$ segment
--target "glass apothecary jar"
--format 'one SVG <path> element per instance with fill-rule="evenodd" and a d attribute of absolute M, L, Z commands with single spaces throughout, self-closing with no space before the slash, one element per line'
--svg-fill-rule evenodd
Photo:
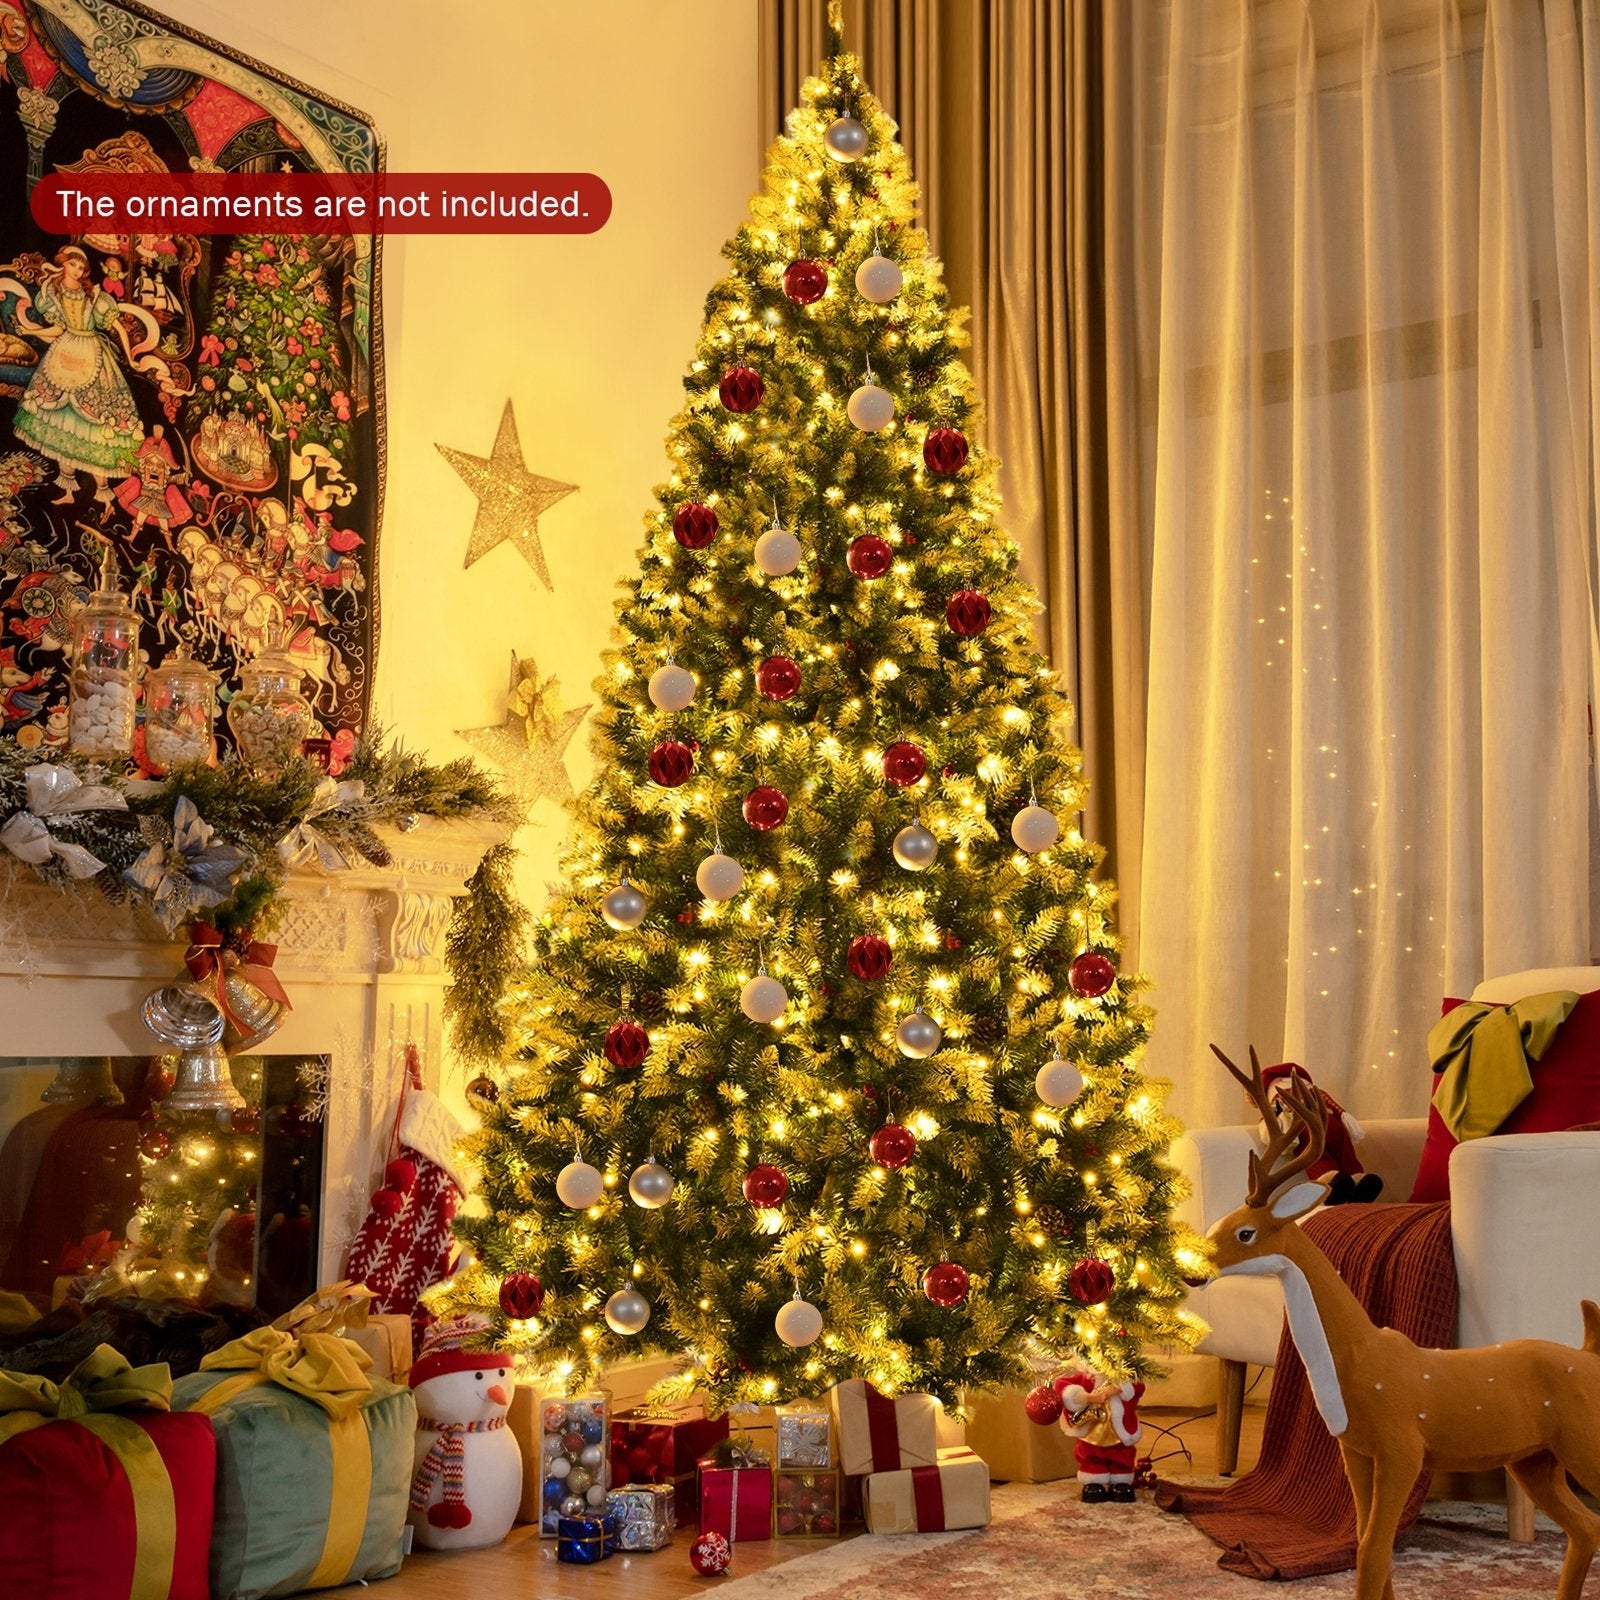
<path fill-rule="evenodd" d="M 218 676 L 192 657 L 186 644 L 178 646 L 160 665 L 147 672 L 144 689 L 144 748 L 147 765 L 163 775 L 177 767 L 211 760 Z"/>
<path fill-rule="evenodd" d="M 311 732 L 315 721 L 312 706 L 300 689 L 304 674 L 283 649 L 275 647 L 240 669 L 240 686 L 228 706 L 227 721 L 243 760 L 260 775 L 276 777 L 300 754 L 302 743 Z"/>
<path fill-rule="evenodd" d="M 69 696 L 69 743 L 73 753 L 98 758 L 125 756 L 132 752 L 138 667 L 138 619 L 128 599 L 118 591 L 115 555 L 108 542 L 97 589 L 74 618 L 70 644 L 72 661 Z"/>

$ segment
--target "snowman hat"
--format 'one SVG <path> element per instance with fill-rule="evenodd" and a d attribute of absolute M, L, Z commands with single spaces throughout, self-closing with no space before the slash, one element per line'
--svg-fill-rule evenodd
<path fill-rule="evenodd" d="M 413 1388 L 438 1376 L 465 1370 L 479 1370 L 489 1366 L 511 1365 L 511 1355 L 501 1351 L 463 1348 L 471 1342 L 482 1340 L 490 1327 L 488 1317 L 476 1314 L 465 1314 L 434 1323 L 426 1330 L 418 1359 L 410 1369 L 409 1384 Z"/>

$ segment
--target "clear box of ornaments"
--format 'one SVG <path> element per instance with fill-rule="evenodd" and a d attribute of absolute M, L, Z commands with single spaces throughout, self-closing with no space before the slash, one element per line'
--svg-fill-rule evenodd
<path fill-rule="evenodd" d="M 571 1398 L 544 1397 L 540 1402 L 541 1433 L 540 1444 L 541 1504 L 540 1537 L 556 1539 L 562 1517 L 597 1517 L 604 1511 L 612 1474 L 609 1461 L 609 1422 L 605 1397 L 598 1393 Z"/>

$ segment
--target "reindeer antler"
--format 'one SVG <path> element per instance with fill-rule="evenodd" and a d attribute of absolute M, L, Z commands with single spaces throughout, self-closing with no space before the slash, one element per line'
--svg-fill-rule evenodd
<path fill-rule="evenodd" d="M 1285 1126 L 1280 1120 L 1264 1083 L 1262 1068 L 1253 1045 L 1250 1049 L 1251 1072 L 1248 1076 L 1213 1043 L 1210 1049 L 1249 1094 L 1271 1135 L 1261 1156 L 1252 1151 L 1249 1164 L 1250 1186 L 1245 1203 L 1253 1207 L 1267 1207 L 1289 1180 L 1308 1169 L 1324 1152 L 1328 1111 L 1322 1096 L 1299 1072 L 1291 1072 L 1282 1093 L 1292 1115 Z M 1307 1137 L 1305 1147 L 1285 1165 L 1278 1165 L 1298 1140 L 1303 1126 Z"/>

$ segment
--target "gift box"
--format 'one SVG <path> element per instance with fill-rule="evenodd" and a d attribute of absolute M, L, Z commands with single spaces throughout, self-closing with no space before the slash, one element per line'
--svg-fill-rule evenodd
<path fill-rule="evenodd" d="M 823 1402 L 801 1401 L 777 1407 L 776 1463 L 777 1467 L 826 1468 L 835 1465 L 832 1435 L 832 1418 L 827 1406 Z"/>
<path fill-rule="evenodd" d="M 730 1417 L 707 1418 L 699 1406 L 638 1410 L 612 1418 L 610 1457 L 613 1489 L 638 1484 L 670 1485 L 676 1490 L 674 1501 L 676 1526 L 690 1527 L 698 1523 L 698 1462 L 729 1437 Z"/>
<path fill-rule="evenodd" d="M 837 1468 L 780 1469 L 774 1475 L 774 1536 L 778 1538 L 813 1537 L 839 1537 L 841 1522 L 841 1476 Z"/>
<path fill-rule="evenodd" d="M 174 1385 L 174 1404 L 215 1422 L 218 1465 L 210 1573 L 213 1600 L 248 1600 L 393 1576 L 402 1564 L 417 1412 L 411 1390 L 370 1374 L 367 1354 L 338 1331 L 338 1311 L 325 1306 L 308 1314 L 305 1307 L 204 1357 L 200 1371 Z"/>
<path fill-rule="evenodd" d="M 373 1375 L 404 1383 L 412 1365 L 413 1351 L 413 1325 L 410 1317 L 397 1314 L 370 1314 L 364 1326 L 345 1328 L 344 1336 L 359 1345 L 371 1359 Z"/>
<path fill-rule="evenodd" d="M 101 1344 L 59 1386 L 38 1376 L 0 1371 L 0 1503 L 9 1509 L 0 1524 L 0 1592 L 33 1600 L 92 1600 L 128 1596 L 143 1600 L 209 1600 L 208 1560 L 213 1528 L 216 1447 L 209 1418 L 170 1412 L 171 1379 L 166 1365 L 133 1368 L 114 1349 Z"/>
<path fill-rule="evenodd" d="M 568 1563 L 591 1565 L 607 1558 L 613 1552 L 607 1547 L 605 1526 L 602 1517 L 580 1517 L 560 1516 L 557 1520 L 557 1560 Z"/>
<path fill-rule="evenodd" d="M 675 1491 L 672 1485 L 639 1484 L 609 1491 L 606 1504 L 607 1513 L 615 1517 L 618 1525 L 618 1548 L 624 1551 L 653 1551 L 670 1544 L 675 1526 Z"/>
<path fill-rule="evenodd" d="M 938 1409 L 931 1395 L 914 1393 L 888 1398 L 863 1380 L 853 1379 L 838 1383 L 830 1395 L 837 1424 L 842 1469 L 848 1476 L 933 1466 L 938 1458 Z"/>
<path fill-rule="evenodd" d="M 778 1409 L 774 1406 L 749 1403 L 736 1403 L 728 1407 L 729 1437 L 740 1441 L 751 1459 L 763 1459 L 769 1463 L 776 1462 L 778 1449 Z"/>
<path fill-rule="evenodd" d="M 1027 1390 L 1011 1389 L 990 1393 L 976 1393 L 969 1396 L 965 1443 L 988 1462 L 992 1481 L 1039 1483 L 1074 1477 L 1076 1470 L 1072 1438 L 1055 1426 L 1040 1426 L 1030 1421 L 1023 1406 Z M 954 1442 L 941 1439 L 941 1445 Z"/>
<path fill-rule="evenodd" d="M 990 1480 L 988 1464 L 971 1449 L 939 1450 L 936 1465 L 869 1474 L 862 1485 L 867 1530 L 875 1534 L 959 1530 L 986 1526 L 990 1520 Z"/>
<path fill-rule="evenodd" d="M 599 1520 L 612 1478 L 608 1458 L 608 1409 L 604 1396 L 597 1392 L 579 1396 L 539 1395 L 532 1402 L 532 1451 L 524 1444 L 525 1475 L 523 1509 L 524 1520 L 538 1520 L 543 1538 L 559 1538 L 561 1520 Z M 536 1509 L 534 1517 L 527 1517 L 530 1478 Z"/>
<path fill-rule="evenodd" d="M 769 1462 L 754 1463 L 731 1452 L 723 1457 L 708 1457 L 699 1462 L 699 1533 L 716 1532 L 734 1543 L 767 1540 L 772 1536 L 773 1473 Z"/>

